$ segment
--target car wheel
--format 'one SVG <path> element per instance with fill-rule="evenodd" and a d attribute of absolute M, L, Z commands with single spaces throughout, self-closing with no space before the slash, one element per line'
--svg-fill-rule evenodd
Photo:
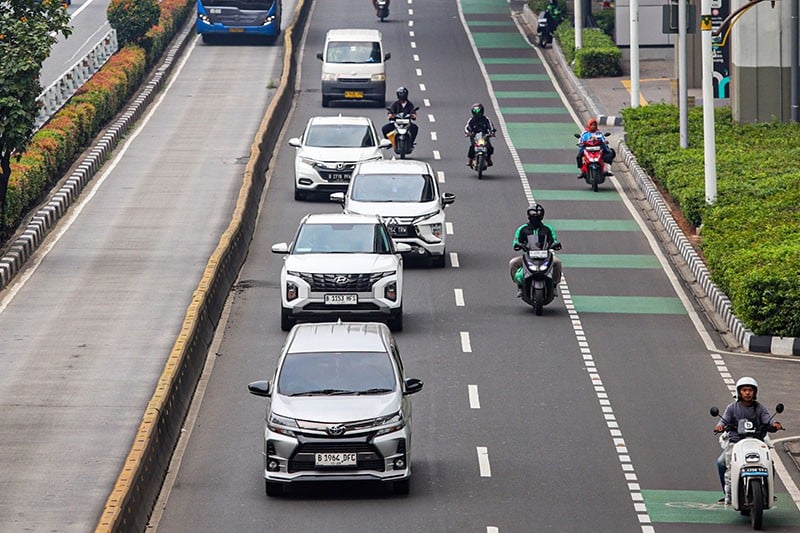
<path fill-rule="evenodd" d="M 277 497 L 282 496 L 283 492 L 283 486 L 281 483 L 271 482 L 265 480 L 265 489 L 267 496 L 272 497 Z"/>
<path fill-rule="evenodd" d="M 402 306 L 395 311 L 392 311 L 392 315 L 388 322 L 389 329 L 394 332 L 398 332 L 402 331 L 403 327 L 403 315 Z"/>
<path fill-rule="evenodd" d="M 290 317 L 290 310 L 283 308 L 281 310 L 281 329 L 284 331 L 290 331 L 296 322 L 296 321 Z"/>
<path fill-rule="evenodd" d="M 444 268 L 446 265 L 446 254 L 444 253 L 440 255 L 431 255 L 431 266 L 438 268 Z"/>
<path fill-rule="evenodd" d="M 410 477 L 402 480 L 396 481 L 393 482 L 392 489 L 393 493 L 399 495 L 405 495 L 409 494 L 410 490 Z"/>

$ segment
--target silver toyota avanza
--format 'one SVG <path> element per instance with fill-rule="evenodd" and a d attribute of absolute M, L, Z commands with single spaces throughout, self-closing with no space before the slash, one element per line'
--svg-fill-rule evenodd
<path fill-rule="evenodd" d="M 284 343 L 273 380 L 251 382 L 247 388 L 252 394 L 269 398 L 264 436 L 264 473 L 267 496 L 280 496 L 287 483 L 314 481 L 375 480 L 391 483 L 396 494 L 408 494 L 411 471 L 411 404 L 408 396 L 423 389 L 423 381 L 405 377 L 403 365 L 395 340 L 386 324 L 369 322 L 347 323 L 340 322 L 300 324 L 293 327 Z"/>

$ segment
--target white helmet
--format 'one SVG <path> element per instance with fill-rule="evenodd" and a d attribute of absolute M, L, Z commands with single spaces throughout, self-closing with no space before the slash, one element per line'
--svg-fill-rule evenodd
<path fill-rule="evenodd" d="M 758 391 L 758 383 L 754 378 L 750 377 L 742 377 L 737 381 L 736 386 L 737 400 L 741 400 L 739 392 L 741 387 L 746 386 L 752 386 L 755 390 L 753 397 L 753 400 L 756 400 Z"/>

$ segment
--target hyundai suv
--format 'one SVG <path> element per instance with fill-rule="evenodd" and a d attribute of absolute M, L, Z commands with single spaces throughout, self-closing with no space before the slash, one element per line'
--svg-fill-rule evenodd
<path fill-rule="evenodd" d="M 343 317 L 352 319 L 386 321 L 394 332 L 402 330 L 403 322 L 402 290 L 403 286 L 403 262 L 401 253 L 410 251 L 410 247 L 403 243 L 395 243 L 383 221 L 377 215 L 336 214 L 308 214 L 302 220 L 293 241 L 289 244 L 284 242 L 272 245 L 272 253 L 287 254 L 281 273 L 281 327 L 286 332 L 299 320 L 330 320 Z"/>
<path fill-rule="evenodd" d="M 346 193 L 335 193 L 330 195 L 331 199 L 343 205 L 345 212 L 381 215 L 395 241 L 409 244 L 414 252 L 428 257 L 435 267 L 445 267 L 446 249 L 445 207 L 455 201 L 455 195 L 451 193 L 440 193 L 434 171 L 427 162 L 412 160 L 382 160 L 362 163 L 355 169 Z"/>
<path fill-rule="evenodd" d="M 319 116 L 310 118 L 301 137 L 292 138 L 288 141 L 289 145 L 296 148 L 295 163 L 295 181 L 294 194 L 295 200 L 304 200 L 316 192 L 329 193 L 346 189 L 353 170 L 359 162 L 383 159 L 382 149 L 391 147 L 391 142 L 378 134 L 372 120 L 366 117 L 340 116 Z"/>
<path fill-rule="evenodd" d="M 422 390 L 423 381 L 405 377 L 403 365 L 397 345 L 387 327 L 381 323 L 339 323 L 299 324 L 291 330 L 283 346 L 272 381 L 258 381 L 248 384 L 249 393 L 268 398 L 263 448 L 265 488 L 267 496 L 280 496 L 288 483 L 312 481 L 376 480 L 391 483 L 395 493 L 408 494 L 411 471 L 411 404 L 408 396 Z"/>

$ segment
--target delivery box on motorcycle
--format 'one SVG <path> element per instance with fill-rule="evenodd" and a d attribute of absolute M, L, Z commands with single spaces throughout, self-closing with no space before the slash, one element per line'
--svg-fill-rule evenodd
<path fill-rule="evenodd" d="M 381 31 L 371 29 L 332 29 L 327 32 L 323 51 L 317 53 L 317 58 L 322 61 L 321 79 L 322 99 L 322 106 L 326 108 L 331 100 L 359 101 L 370 101 L 381 107 L 385 107 L 385 96 L 386 80 L 385 63 L 392 56 L 384 51 Z"/>

